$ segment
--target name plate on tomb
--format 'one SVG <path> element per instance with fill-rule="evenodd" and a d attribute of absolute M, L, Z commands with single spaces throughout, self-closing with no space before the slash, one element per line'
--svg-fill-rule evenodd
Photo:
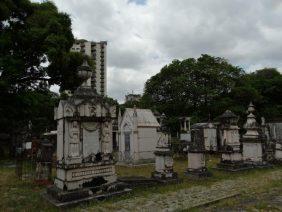
<path fill-rule="evenodd" d="M 84 177 L 93 177 L 98 176 L 109 175 L 114 174 L 114 167 L 112 166 L 105 167 L 105 166 L 103 167 L 94 167 L 90 169 L 86 170 L 79 170 L 75 172 L 72 172 L 72 179 Z"/>

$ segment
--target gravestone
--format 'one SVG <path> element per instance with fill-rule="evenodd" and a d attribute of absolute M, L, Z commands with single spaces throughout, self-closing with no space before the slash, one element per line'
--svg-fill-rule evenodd
<path fill-rule="evenodd" d="M 164 117 L 165 119 L 164 113 L 161 117 L 160 122 L 160 130 L 159 128 L 160 133 L 159 134 L 160 136 L 157 145 L 155 153 L 154 151 L 155 157 L 155 170 L 152 174 L 152 178 L 159 180 L 172 180 L 177 179 L 177 174 L 173 169 L 173 153 L 171 149 L 170 148 L 170 136 L 168 132 L 167 128 L 164 124 Z"/>
<path fill-rule="evenodd" d="M 268 129 L 268 134 L 269 140 L 271 140 L 273 142 L 274 146 L 274 161 L 280 163 L 282 162 L 282 119 L 278 117 L 275 119 L 270 121 L 267 125 L 269 130 Z"/>
<path fill-rule="evenodd" d="M 115 167 L 112 155 L 112 121 L 116 114 L 116 108 L 109 103 L 103 96 L 97 94 L 96 90 L 91 88 L 91 79 L 92 71 L 85 60 L 83 64 L 79 69 L 78 76 L 84 80 L 81 86 L 77 88 L 73 95 L 66 100 L 61 100 L 57 108 L 55 108 L 55 119 L 57 122 L 57 171 L 54 185 L 47 190 L 48 194 L 61 201 L 69 201 L 74 199 L 85 198 L 92 194 L 91 188 L 114 183 L 116 179 Z"/>
<path fill-rule="evenodd" d="M 267 166 L 266 157 L 267 156 L 265 151 L 266 147 L 266 138 L 265 134 L 261 133 L 261 130 L 259 124 L 257 123 L 255 115 L 253 114 L 255 111 L 254 105 L 250 102 L 247 112 L 248 113 L 246 123 L 244 124 L 244 128 L 246 131 L 241 140 L 241 141 L 243 145 L 243 159 L 245 164 L 249 164 L 255 166 Z"/>
<path fill-rule="evenodd" d="M 193 177 L 207 177 L 211 176 L 211 173 L 207 170 L 206 166 L 205 153 L 206 153 L 205 146 L 205 142 L 204 131 L 201 125 L 195 125 L 191 127 L 191 143 L 189 143 L 188 148 L 188 167 L 185 173 L 186 176 Z M 213 127 L 212 123 L 209 123 L 209 124 L 211 128 Z"/>
<path fill-rule="evenodd" d="M 219 118 L 220 118 L 220 123 L 219 134 L 221 146 L 221 150 L 219 151 L 221 154 L 221 160 L 219 164 L 217 166 L 218 169 L 221 169 L 231 171 L 237 171 L 247 169 L 248 167 L 243 163 L 242 150 L 240 141 L 239 128 L 237 124 L 239 118 L 231 111 L 230 110 L 226 110 Z"/>

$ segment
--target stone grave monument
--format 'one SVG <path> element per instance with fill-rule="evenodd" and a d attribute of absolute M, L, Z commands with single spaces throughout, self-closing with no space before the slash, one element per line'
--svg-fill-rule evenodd
<path fill-rule="evenodd" d="M 232 111 L 228 110 L 227 110 L 218 118 L 220 118 L 219 137 L 220 137 L 221 149 L 219 152 L 221 153 L 221 160 L 219 164 L 217 166 L 218 169 L 221 169 L 231 171 L 236 171 L 243 170 L 249 168 L 243 162 L 242 154 L 242 150 L 240 141 L 239 128 L 237 124 L 239 118 Z"/>
<path fill-rule="evenodd" d="M 246 123 L 244 124 L 244 128 L 247 132 L 242 136 L 241 141 L 243 145 L 243 159 L 245 164 L 251 165 L 255 167 L 259 166 L 263 167 L 268 165 L 266 161 L 266 154 L 265 150 L 266 144 L 266 138 L 265 134 L 261 133 L 261 129 L 256 120 L 256 118 L 254 114 L 255 110 L 254 106 L 251 102 L 248 107 L 247 114 L 248 112 Z"/>
<path fill-rule="evenodd" d="M 189 143 L 188 148 L 188 167 L 185 173 L 186 176 L 193 177 L 207 177 L 211 176 L 211 173 L 207 170 L 206 166 L 205 153 L 206 152 L 205 147 L 205 142 L 204 131 L 202 127 L 196 124 L 196 125 L 192 126 L 191 129 L 191 143 Z M 212 123 L 209 123 L 211 128 L 212 128 Z"/>
<path fill-rule="evenodd" d="M 276 117 L 275 119 L 266 124 L 267 128 L 268 129 L 266 134 L 268 138 L 269 141 L 273 143 L 274 148 L 273 149 L 273 158 L 275 163 L 282 163 L 282 118 Z"/>
<path fill-rule="evenodd" d="M 177 174 L 173 169 L 173 153 L 171 149 L 170 148 L 170 136 L 168 132 L 166 127 L 163 122 L 165 117 L 164 114 L 163 114 L 160 120 L 160 126 L 161 124 L 160 131 L 161 131 L 159 139 L 157 145 L 155 153 L 154 151 L 155 157 L 155 170 L 152 174 L 152 178 L 159 180 L 163 180 L 167 181 L 176 180 L 177 178 Z"/>
<path fill-rule="evenodd" d="M 116 107 L 112 105 L 102 96 L 97 94 L 96 90 L 91 88 L 91 80 L 92 70 L 85 60 L 83 65 L 79 67 L 78 75 L 83 81 L 82 85 L 78 87 L 72 96 L 65 100 L 61 100 L 57 108 L 55 108 L 55 119 L 57 122 L 57 171 L 53 187 L 47 188 L 47 194 L 53 198 L 60 201 L 70 201 L 77 199 L 86 198 L 90 196 L 102 187 L 106 185 L 111 185 L 116 181 L 116 177 L 114 161 L 112 155 L 112 121 L 116 115 Z"/>
<path fill-rule="evenodd" d="M 189 142 L 191 141 L 190 126 L 190 117 L 181 117 L 180 119 L 179 117 L 180 123 L 180 140 L 182 141 Z"/>

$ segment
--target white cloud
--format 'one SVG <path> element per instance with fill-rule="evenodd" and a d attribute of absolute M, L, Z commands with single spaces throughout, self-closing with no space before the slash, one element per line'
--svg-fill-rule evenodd
<path fill-rule="evenodd" d="M 276 67 L 280 70 L 282 69 L 282 43 L 281 39 L 282 33 L 282 3 L 277 0 L 235 0 L 231 1 L 221 0 L 129 0 L 54 0 L 60 11 L 69 13 L 73 21 L 73 32 L 76 37 L 95 41 L 108 40 L 108 95 L 122 101 L 125 94 L 133 90 L 135 93 L 143 91 L 145 81 L 158 72 L 160 68 L 175 58 L 180 59 L 191 57 L 197 57 L 205 53 L 226 58 L 232 63 L 243 67 L 248 71 L 253 71 L 258 68 L 269 66 Z"/>

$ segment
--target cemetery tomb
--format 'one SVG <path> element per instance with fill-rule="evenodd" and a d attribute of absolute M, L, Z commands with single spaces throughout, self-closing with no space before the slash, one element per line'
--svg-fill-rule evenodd
<path fill-rule="evenodd" d="M 247 168 L 248 168 L 243 162 L 242 154 L 241 145 L 240 141 L 239 128 L 237 124 L 239 118 L 232 111 L 228 110 L 227 110 L 219 117 L 220 119 L 219 136 L 220 137 L 221 149 L 219 152 L 221 153 L 221 160 L 219 164 L 217 166 L 218 169 L 221 169 L 231 171 L 236 171 L 243 170 Z"/>
<path fill-rule="evenodd" d="M 152 174 L 153 179 L 166 180 L 177 179 L 177 173 L 173 171 L 173 153 L 171 149 L 170 148 L 170 136 L 166 128 L 163 123 L 165 117 L 163 113 L 160 123 L 161 126 L 159 132 L 160 137 L 159 137 L 156 149 L 155 153 L 154 151 L 155 157 L 155 170 Z"/>
<path fill-rule="evenodd" d="M 196 124 L 191 127 L 191 139 L 192 137 L 191 143 L 188 144 L 188 167 L 185 173 L 186 176 L 199 177 L 207 177 L 211 176 L 211 173 L 207 170 L 206 166 L 205 155 L 206 152 L 205 147 L 205 143 L 206 137 L 204 137 L 205 133 L 204 132 L 204 128 L 200 125 Z M 210 122 L 210 126 L 212 127 L 212 125 Z"/>
<path fill-rule="evenodd" d="M 243 157 L 244 163 L 249 164 L 256 166 L 263 166 L 267 165 L 266 160 L 266 151 L 265 153 L 266 145 L 266 136 L 262 133 L 260 133 L 260 128 L 256 120 L 256 118 L 254 114 L 253 114 L 255 110 L 253 105 L 251 102 L 250 104 L 247 111 L 248 112 L 247 119 L 246 123 L 244 124 L 244 128 L 246 131 L 241 140 L 241 141 L 243 145 Z"/>
<path fill-rule="evenodd" d="M 116 114 L 116 108 L 107 102 L 104 97 L 97 94 L 95 90 L 91 88 L 91 78 L 92 71 L 85 61 L 79 69 L 78 76 L 84 80 L 83 84 L 75 91 L 73 95 L 66 100 L 61 100 L 58 106 L 55 110 L 55 120 L 57 120 L 57 172 L 54 185 L 47 190 L 48 194 L 54 198 L 61 201 L 70 201 L 74 199 L 84 198 L 94 193 L 91 188 L 103 185 L 108 185 L 116 182 L 116 178 L 115 167 L 112 155 L 112 121 Z"/>

